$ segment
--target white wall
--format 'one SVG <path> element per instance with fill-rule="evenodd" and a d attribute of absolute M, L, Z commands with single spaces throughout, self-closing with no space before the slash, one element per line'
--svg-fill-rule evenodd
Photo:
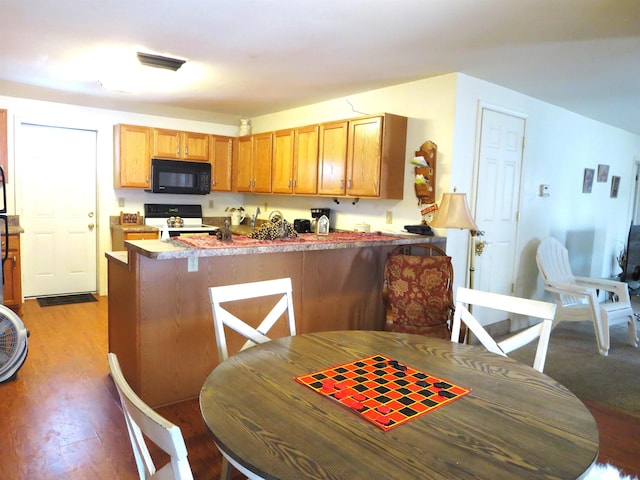
<path fill-rule="evenodd" d="M 506 109 L 526 116 L 526 141 L 524 156 L 519 232 L 516 295 L 541 298 L 543 293 L 535 261 L 535 251 L 540 241 L 550 235 L 567 244 L 575 274 L 604 277 L 621 272 L 614 259 L 626 242 L 630 223 L 634 188 L 634 159 L 640 152 L 640 137 L 513 91 L 464 75 L 459 75 L 457 95 L 452 181 L 461 190 L 471 191 L 472 180 L 477 154 L 476 136 L 478 108 L 480 104 Z M 608 183 L 594 182 L 591 194 L 582 194 L 584 168 L 597 169 L 598 164 L 610 165 Z M 614 174 L 621 177 L 618 198 L 610 198 L 611 178 Z M 546 198 L 538 196 L 539 184 L 550 184 L 551 196 Z"/>

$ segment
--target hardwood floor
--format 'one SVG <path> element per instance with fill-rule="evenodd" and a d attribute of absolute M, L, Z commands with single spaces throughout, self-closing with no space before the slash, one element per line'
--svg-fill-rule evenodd
<path fill-rule="evenodd" d="M 126 429 L 113 384 L 108 374 L 107 353 L 107 298 L 102 296 L 98 302 L 41 308 L 34 299 L 25 303 L 22 319 L 31 332 L 28 357 L 16 380 L 0 384 L 0 480 L 64 480 L 107 479 L 132 480 L 138 478 Z M 640 440 L 636 434 L 640 429 L 640 418 L 630 417 L 597 404 L 587 403 L 599 426 L 601 443 L 600 462 L 610 462 L 629 474 L 640 475 Z M 181 427 L 189 453 L 189 460 L 196 479 L 219 479 L 220 457 L 201 419 L 197 399 L 158 409 L 161 414 Z"/>

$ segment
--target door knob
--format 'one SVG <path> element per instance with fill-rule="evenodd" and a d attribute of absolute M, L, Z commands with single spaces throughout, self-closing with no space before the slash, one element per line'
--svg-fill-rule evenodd
<path fill-rule="evenodd" d="M 95 227 L 95 224 L 91 223 L 87 225 L 89 226 L 88 227 L 90 231 L 93 231 Z"/>

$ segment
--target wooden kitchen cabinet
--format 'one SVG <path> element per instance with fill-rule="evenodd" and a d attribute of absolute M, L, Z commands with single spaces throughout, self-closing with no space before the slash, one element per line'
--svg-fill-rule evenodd
<path fill-rule="evenodd" d="M 114 127 L 114 149 L 115 155 L 114 184 L 115 188 L 138 188 L 145 189 L 150 188 L 151 183 L 151 128 L 149 127 L 119 124 Z"/>
<path fill-rule="evenodd" d="M 124 242 L 127 240 L 156 240 L 160 238 L 158 230 L 140 231 L 128 231 L 121 226 L 116 225 L 111 228 L 112 251 L 122 251 L 126 250 Z"/>
<path fill-rule="evenodd" d="M 318 150 L 318 125 L 297 128 L 279 131 L 274 133 L 272 193 L 293 194 L 315 194 L 317 190 Z"/>
<path fill-rule="evenodd" d="M 271 193 L 271 179 L 273 136 L 271 132 L 237 138 L 237 155 L 234 164 L 234 191 L 240 192 Z"/>
<path fill-rule="evenodd" d="M 274 132 L 273 137 L 272 181 L 272 193 L 287 194 L 293 193 L 294 170 L 294 129 L 287 129 Z"/>
<path fill-rule="evenodd" d="M 20 235 L 9 235 L 9 247 L 7 260 L 5 261 L 3 270 L 4 278 L 4 304 L 21 314 L 22 304 L 21 264 L 20 255 Z M 4 259 L 5 247 L 5 242 L 3 239 L 1 253 Z"/>
<path fill-rule="evenodd" d="M 165 129 L 153 128 L 153 146 L 152 151 L 153 157 L 171 159 L 209 162 L 209 135 L 203 133 L 187 132 Z"/>
<path fill-rule="evenodd" d="M 398 199 L 403 199 L 407 118 L 390 114 L 383 114 L 354 119 L 344 122 L 336 122 L 320 125 L 319 181 L 318 193 L 325 195 Z"/>
<path fill-rule="evenodd" d="M 209 160 L 212 166 L 212 183 L 211 187 L 213 191 L 232 191 L 232 178 L 233 148 L 234 138 L 226 136 L 210 135 Z"/>
<path fill-rule="evenodd" d="M 347 137 L 348 135 L 348 121 L 341 121 L 321 124 L 319 131 L 318 187 L 317 193 L 321 195 L 328 195 L 341 196 L 345 195 L 346 175 Z"/>

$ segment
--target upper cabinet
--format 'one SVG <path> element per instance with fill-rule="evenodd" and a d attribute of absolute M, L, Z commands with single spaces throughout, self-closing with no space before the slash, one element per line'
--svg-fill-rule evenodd
<path fill-rule="evenodd" d="M 317 194 L 318 148 L 318 125 L 311 126 L 302 127 L 274 132 L 274 140 L 272 174 L 272 193 L 289 194 Z"/>
<path fill-rule="evenodd" d="M 186 132 L 164 129 L 153 128 L 153 157 L 194 161 L 209 161 L 209 135 L 204 133 Z"/>
<path fill-rule="evenodd" d="M 232 137 L 128 125 L 117 125 L 115 130 L 116 150 L 115 188 L 150 188 L 151 157 L 196 161 L 209 161 L 212 166 L 212 190 L 246 193 L 268 193 L 290 195 L 313 195 L 339 197 L 356 197 L 390 199 L 403 199 L 407 118 L 391 114 L 380 114 L 239 137 Z"/>
<path fill-rule="evenodd" d="M 319 150 L 318 185 L 317 194 L 324 195 L 341 196 L 345 195 L 346 175 L 346 163 L 348 128 L 348 120 L 321 124 L 319 130 Z"/>
<path fill-rule="evenodd" d="M 294 143 L 294 129 L 288 129 L 274 132 L 273 137 L 272 181 L 272 193 L 290 194 L 293 193 L 293 183 Z"/>
<path fill-rule="evenodd" d="M 115 154 L 114 185 L 117 188 L 150 188 L 151 154 L 151 128 L 142 126 L 126 125 L 123 124 L 114 126 L 114 150 Z"/>
<path fill-rule="evenodd" d="M 299 194 L 316 194 L 318 181 L 318 166 L 319 128 L 316 124 L 311 126 L 296 128 L 294 134 L 294 166 L 293 183 L 294 193 Z"/>
<path fill-rule="evenodd" d="M 210 137 L 209 154 L 210 162 L 212 166 L 212 191 L 232 191 L 232 171 L 233 147 L 234 137 L 211 135 Z"/>
<path fill-rule="evenodd" d="M 318 193 L 322 195 L 399 199 L 403 198 L 407 118 L 390 114 L 382 114 L 354 119 L 344 122 L 336 122 L 320 125 L 319 178 Z"/>
<path fill-rule="evenodd" d="M 270 132 L 237 138 L 237 152 L 234 164 L 234 191 L 241 192 L 264 193 L 271 193 L 271 187 L 272 160 L 273 150 L 273 134 Z"/>

